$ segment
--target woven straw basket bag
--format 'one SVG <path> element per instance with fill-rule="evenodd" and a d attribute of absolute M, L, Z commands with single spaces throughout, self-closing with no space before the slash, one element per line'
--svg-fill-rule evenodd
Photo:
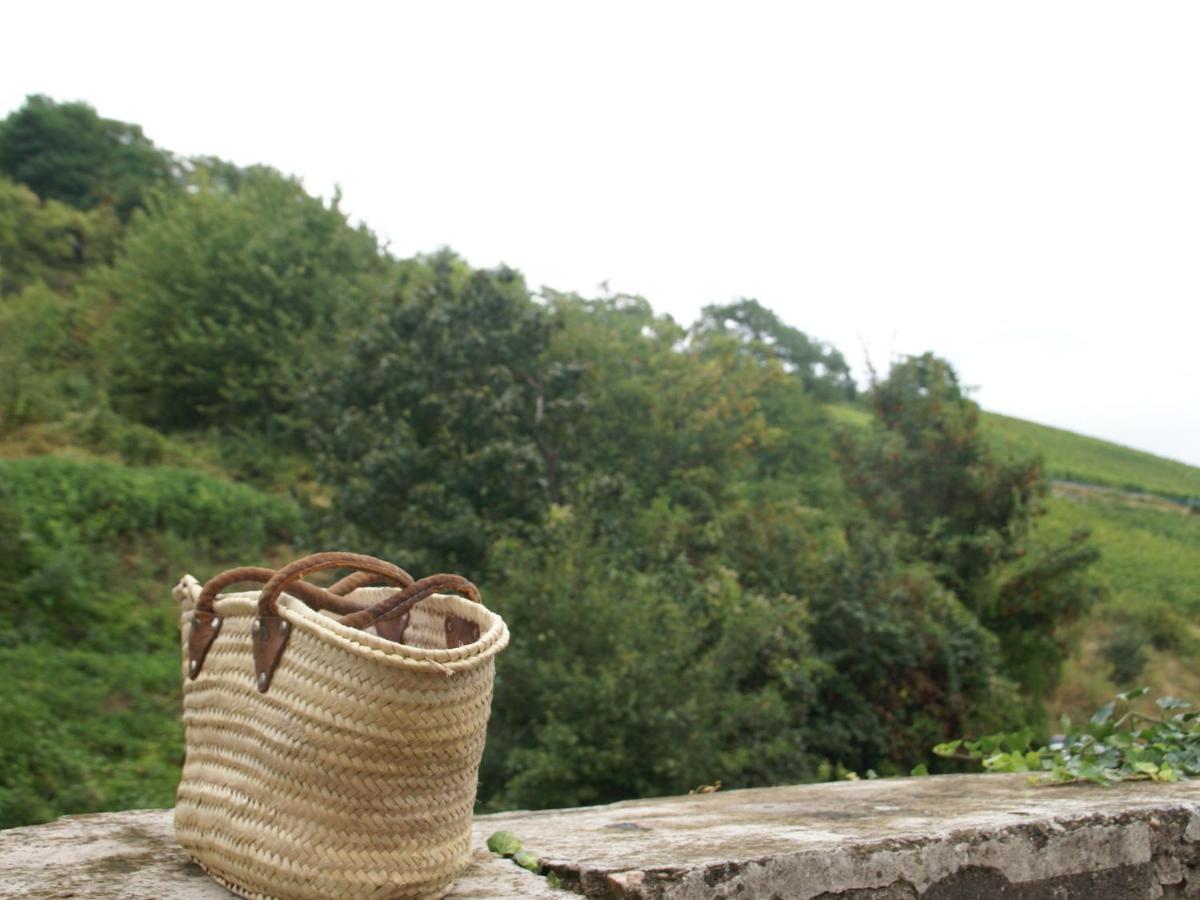
<path fill-rule="evenodd" d="M 392 564 L 358 554 L 322 552 L 279 569 L 239 568 L 217 575 L 202 588 L 188 575 L 175 590 L 182 604 L 183 710 L 187 752 L 177 799 L 174 828 L 181 845 L 215 879 L 242 897 L 326 900 L 333 898 L 434 898 L 443 896 L 469 860 L 472 812 L 491 699 L 495 656 L 509 641 L 504 621 L 484 607 L 473 584 L 455 575 L 437 575 L 417 581 Z M 358 570 L 326 590 L 298 580 L 313 572 L 333 567 Z M 261 591 L 217 595 L 221 589 L 242 581 L 266 582 Z M 394 587 L 363 587 L 381 579 Z"/>

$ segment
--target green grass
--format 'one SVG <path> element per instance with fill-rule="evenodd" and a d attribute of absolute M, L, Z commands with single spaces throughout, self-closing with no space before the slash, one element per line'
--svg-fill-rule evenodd
<path fill-rule="evenodd" d="M 1113 596 L 1111 601 L 1117 608 L 1139 606 L 1160 600 L 1190 614 L 1200 613 L 1200 516 L 1133 506 L 1111 499 L 1081 499 L 1070 496 L 1057 496 L 1050 499 L 1046 516 L 1041 526 L 1048 536 L 1064 537 L 1076 528 L 1090 528 L 1094 542 L 1103 554 L 1094 569 L 1105 581 Z"/>
<path fill-rule="evenodd" d="M 1052 718 L 1063 711 L 1075 718 L 1084 717 L 1117 691 L 1149 685 L 1152 695 L 1200 697 L 1200 631 L 1193 623 L 1200 612 L 1200 516 L 1164 506 L 1159 508 L 1132 503 L 1121 494 L 1071 492 L 1050 498 L 1046 516 L 1039 522 L 1039 531 L 1052 540 L 1079 528 L 1088 528 L 1101 555 L 1092 572 L 1108 595 L 1075 630 L 1075 650 L 1064 669 L 1061 683 L 1047 706 Z"/>
<path fill-rule="evenodd" d="M 0 743 L 0 828 L 50 820 L 58 814 L 172 805 L 184 752 L 179 715 L 180 652 L 171 648 L 145 652 L 105 653 L 50 644 L 31 643 L 0 649 L 0 732 L 6 736 Z"/>
<path fill-rule="evenodd" d="M 864 407 L 847 404 L 827 404 L 824 408 L 831 420 L 837 424 L 855 427 L 868 427 L 872 420 L 872 414 Z"/>
<path fill-rule="evenodd" d="M 998 446 L 1019 451 L 1040 453 L 1044 457 L 1048 475 L 1055 479 L 1108 486 L 1125 490 L 1146 492 L 1177 499 L 1200 498 L 1200 468 L 1095 438 L 994 413 L 984 413 L 983 422 Z"/>
<path fill-rule="evenodd" d="M 181 537 L 210 540 L 219 544 L 259 543 L 295 530 L 300 524 L 300 512 L 294 503 L 215 476 L 186 469 L 159 467 L 129 467 L 102 461 L 88 461 L 59 457 L 0 460 L 0 490 L 6 501 L 24 514 L 40 545 L 59 546 L 78 542 L 105 541 L 130 534 L 170 532 Z"/>

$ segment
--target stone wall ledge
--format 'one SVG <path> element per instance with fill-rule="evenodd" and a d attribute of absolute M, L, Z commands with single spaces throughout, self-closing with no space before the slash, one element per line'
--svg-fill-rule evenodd
<path fill-rule="evenodd" d="M 1138 782 L 1107 788 L 1091 786 L 1033 787 L 1025 776 L 962 775 L 769 788 L 623 802 L 607 806 L 480 816 L 475 822 L 475 854 L 471 868 L 455 885 L 451 898 L 568 897 L 572 894 L 485 851 L 486 836 L 501 829 L 514 832 L 572 892 L 603 898 L 763 898 L 767 900 L 883 900 L 985 898 L 1120 898 L 1200 897 L 1200 781 L 1173 785 Z M 66 817 L 51 824 L 0 831 L 0 896 L 206 900 L 230 897 L 185 857 L 173 840 L 169 809 Z"/>

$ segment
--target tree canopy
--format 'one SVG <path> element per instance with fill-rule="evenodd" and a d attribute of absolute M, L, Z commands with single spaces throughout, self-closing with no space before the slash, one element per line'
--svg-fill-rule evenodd
<path fill-rule="evenodd" d="M 142 205 L 151 190 L 168 182 L 173 174 L 172 156 L 156 147 L 144 134 L 140 126 L 100 117 L 92 107 L 82 102 L 59 103 L 45 96 L 32 95 L 0 124 L 0 174 L 29 187 L 42 199 L 59 201 L 84 211 L 103 206 L 113 209 L 123 221 L 135 210 Z"/>
<path fill-rule="evenodd" d="M 132 418 L 169 430 L 250 423 L 275 433 L 296 425 L 297 404 L 312 372 L 326 356 L 342 348 L 352 318 L 364 315 L 386 262 L 379 258 L 375 239 L 366 229 L 351 227 L 335 201 L 328 204 L 307 194 L 299 183 L 268 169 L 247 173 L 235 191 L 201 177 L 190 191 L 155 195 L 148 210 L 130 223 L 117 262 L 97 278 L 97 287 L 114 307 L 107 337 L 113 345 L 111 385 L 115 402 Z"/>

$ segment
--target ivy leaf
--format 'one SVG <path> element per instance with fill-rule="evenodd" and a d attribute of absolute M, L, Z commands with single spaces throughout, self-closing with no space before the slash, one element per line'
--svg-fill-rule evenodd
<path fill-rule="evenodd" d="M 928 776 L 929 772 L 927 767 L 924 763 L 920 763 L 910 771 L 910 776 Z"/>
<path fill-rule="evenodd" d="M 512 860 L 518 865 L 532 872 L 536 873 L 540 872 L 541 866 L 541 862 L 539 857 L 531 851 L 527 850 L 520 850 L 512 855 Z"/>
<path fill-rule="evenodd" d="M 1189 707 L 1193 704 L 1185 700 L 1169 696 L 1156 699 L 1156 705 L 1162 710 L 1181 709 Z"/>
<path fill-rule="evenodd" d="M 1089 723 L 1096 726 L 1104 725 L 1110 719 L 1115 707 L 1115 701 L 1110 701 L 1098 709 L 1092 716 Z"/>
<path fill-rule="evenodd" d="M 513 856 L 523 849 L 521 842 L 513 833 L 507 831 L 499 831 L 492 834 L 487 840 L 487 847 L 492 852 L 504 856 Z"/>

